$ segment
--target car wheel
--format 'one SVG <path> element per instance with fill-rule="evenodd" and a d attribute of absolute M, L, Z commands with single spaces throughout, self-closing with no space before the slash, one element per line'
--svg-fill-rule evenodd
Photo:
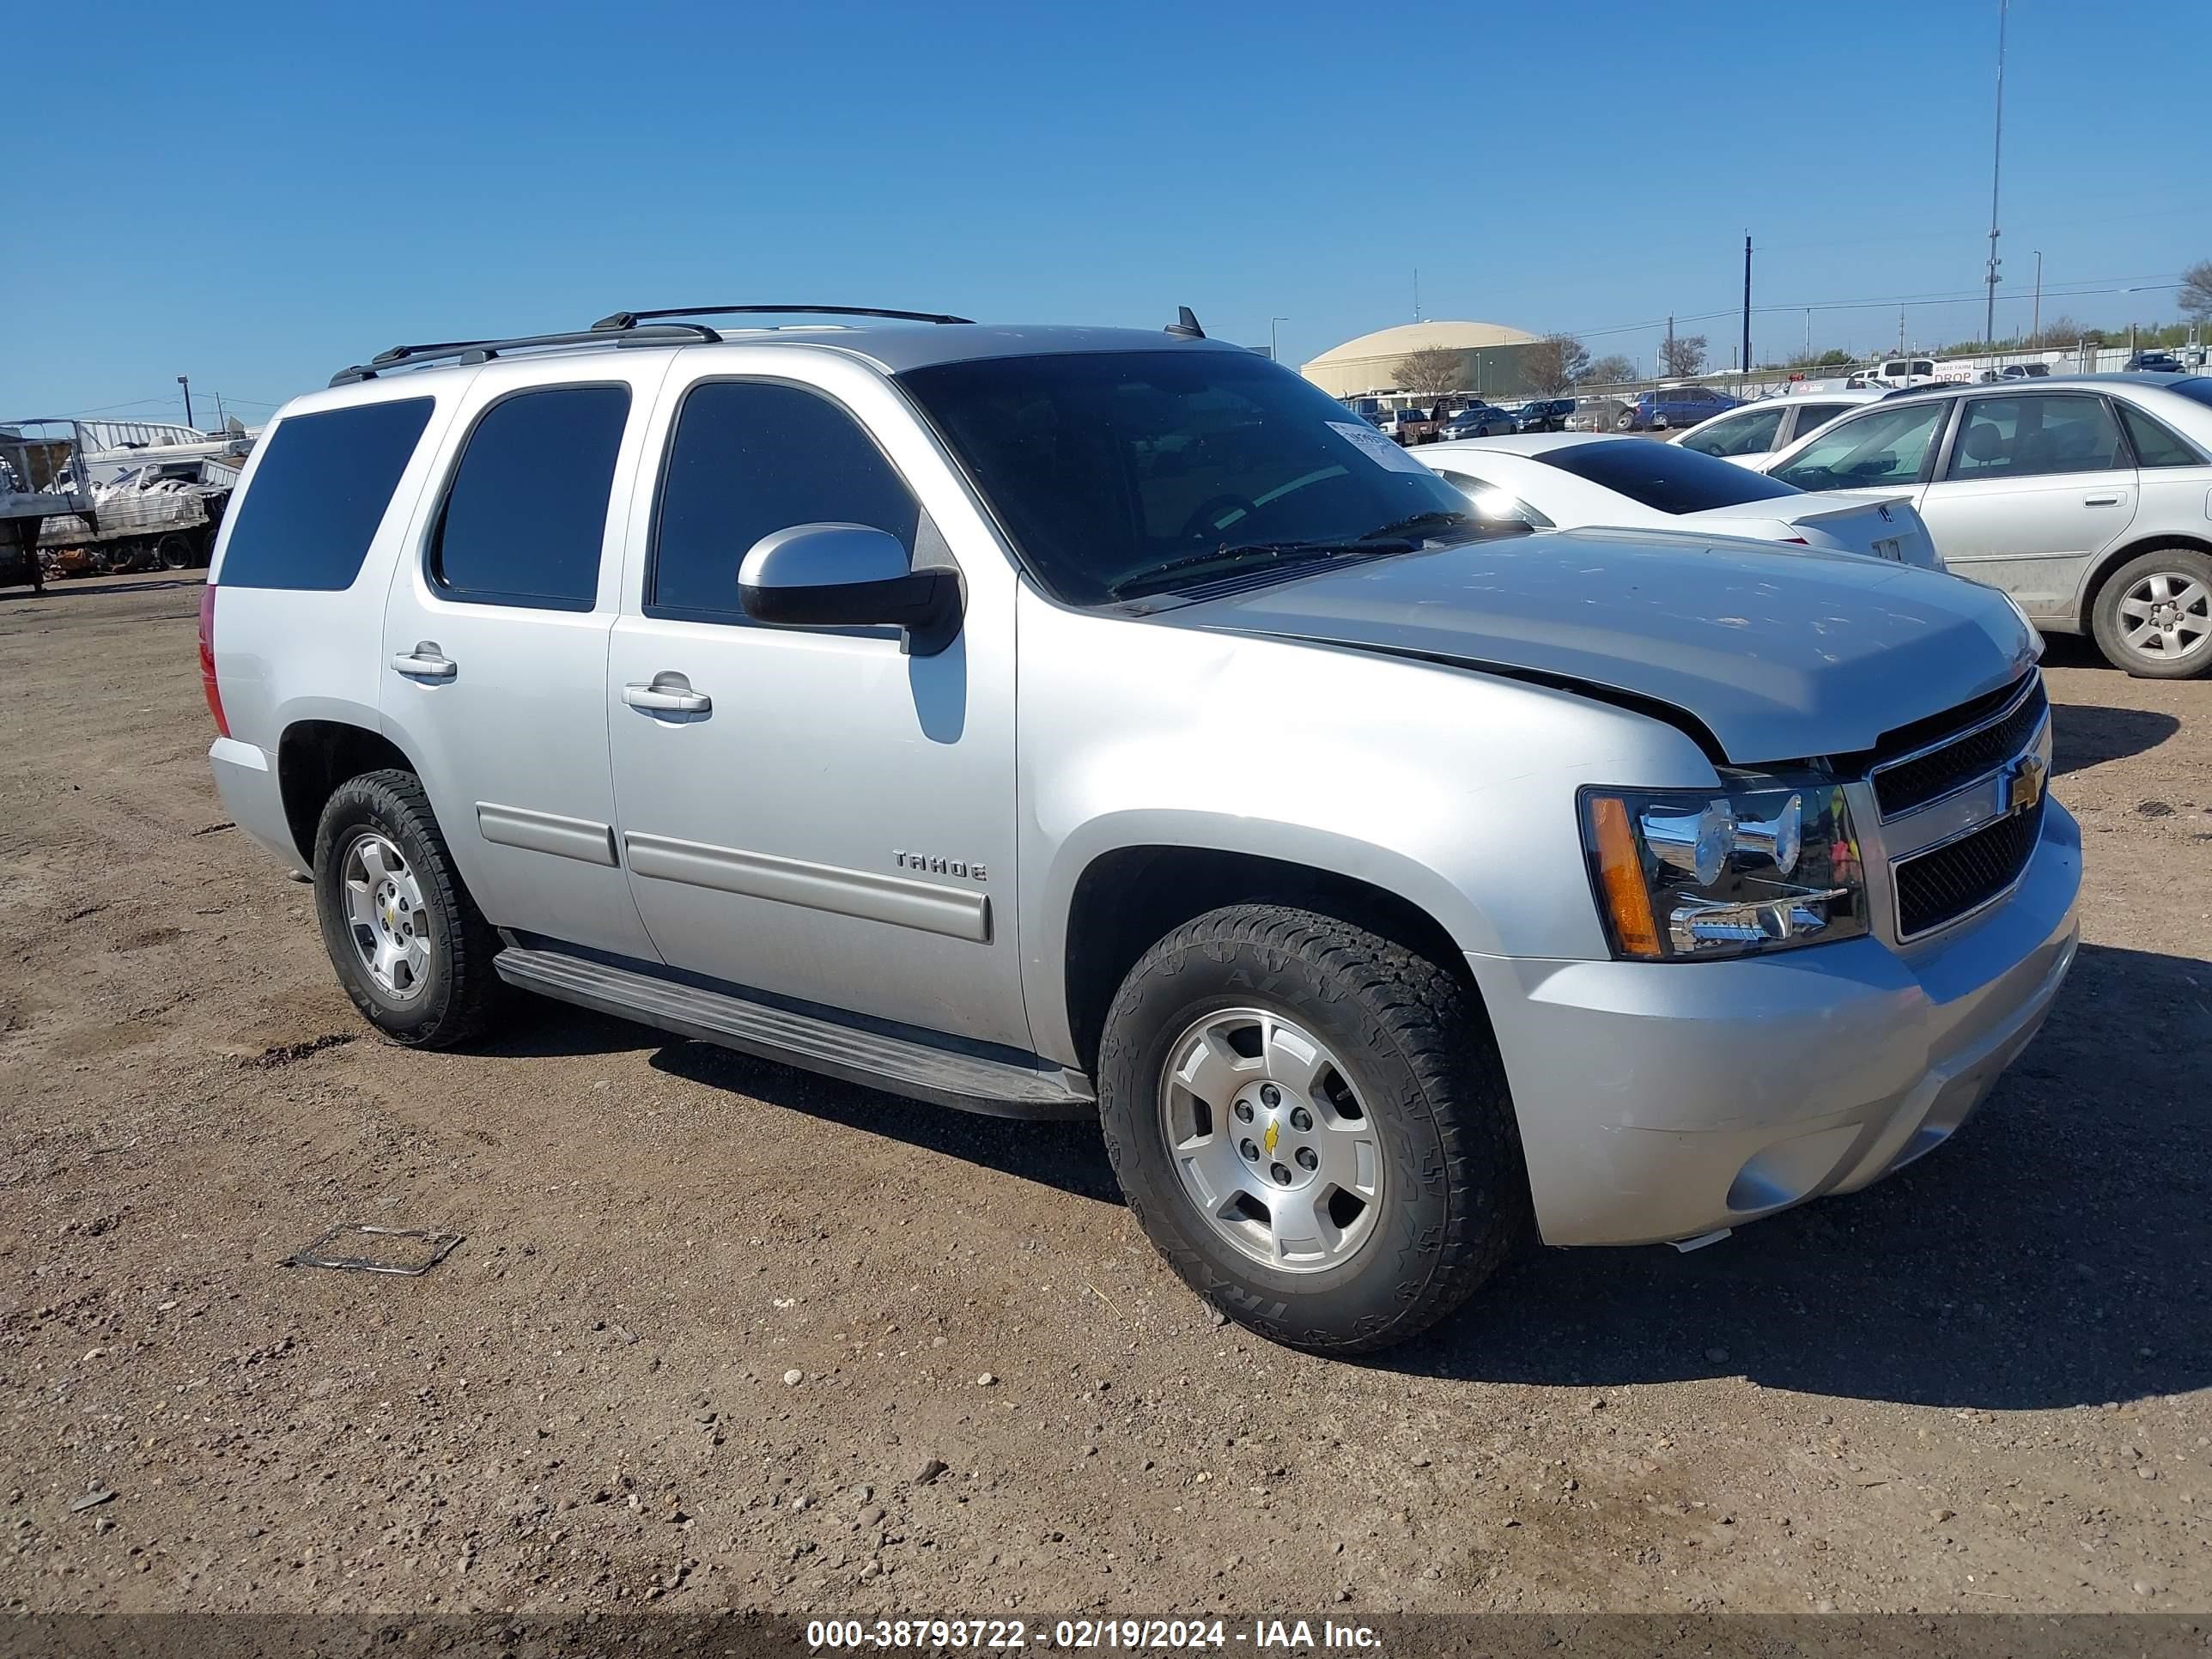
<path fill-rule="evenodd" d="M 1632 416 L 1625 414 L 1616 418 L 1615 430 L 1625 433 L 1633 430 L 1633 419 Z"/>
<path fill-rule="evenodd" d="M 492 963 L 499 941 L 462 884 L 418 779 L 412 773 L 389 769 L 359 775 L 339 786 L 324 809 L 316 837 L 314 867 L 318 915 L 325 942 L 340 981 L 365 1018 L 394 1042 L 442 1048 L 463 1042 L 483 1028 L 499 987 Z"/>
<path fill-rule="evenodd" d="M 2197 677 L 2212 668 L 2212 558 L 2193 549 L 2176 546 L 2153 549 L 2122 566 L 2101 586 L 2093 611 L 2092 629 L 2098 646 L 2108 660 L 2134 677 L 2177 679 Z"/>
<path fill-rule="evenodd" d="M 1486 1024 L 1450 974 L 1425 957 L 1350 923 L 1294 908 L 1255 903 L 1217 910 L 1181 926 L 1145 953 L 1121 987 L 1108 1016 L 1097 1066 L 1101 1116 L 1109 1158 L 1133 1214 L 1174 1270 L 1206 1300 L 1267 1339 L 1310 1352 L 1374 1352 L 1414 1336 L 1460 1306 L 1504 1261 L 1528 1231 L 1528 1194 L 1503 1067 Z"/>

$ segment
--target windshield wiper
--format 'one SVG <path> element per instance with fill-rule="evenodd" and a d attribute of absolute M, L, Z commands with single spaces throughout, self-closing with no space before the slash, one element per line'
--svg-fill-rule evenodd
<path fill-rule="evenodd" d="M 1311 540 L 1241 544 L 1182 556 L 1109 586 L 1107 593 L 1117 600 L 1162 586 L 1172 585 L 1170 579 L 1182 573 L 1218 564 L 1232 566 L 1247 561 L 1317 562 L 1344 555 L 1410 550 L 1413 544 L 1402 536 L 1383 538 L 1381 532 L 1372 532 L 1355 540 Z"/>
<path fill-rule="evenodd" d="M 1362 544 L 1370 544 L 1377 540 L 1400 539 L 1466 525 L 1480 526 L 1481 521 L 1474 514 L 1455 509 L 1432 509 L 1407 516 L 1365 532 L 1359 539 Z"/>

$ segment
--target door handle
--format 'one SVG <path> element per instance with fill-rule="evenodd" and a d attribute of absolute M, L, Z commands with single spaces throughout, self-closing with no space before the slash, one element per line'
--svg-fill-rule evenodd
<path fill-rule="evenodd" d="M 650 712 L 704 714 L 712 712 L 711 696 L 691 689 L 684 675 L 665 672 L 657 675 L 651 683 L 629 683 L 623 689 L 623 700 L 629 706 Z"/>
<path fill-rule="evenodd" d="M 457 663 L 443 655 L 436 641 L 418 641 L 410 652 L 395 653 L 390 661 L 392 669 L 402 675 L 420 680 L 443 681 L 453 679 L 457 673 Z"/>
<path fill-rule="evenodd" d="M 2084 505 L 2093 507 L 2115 506 L 2120 504 L 2122 498 L 2118 494 L 2088 495 L 2083 498 Z"/>

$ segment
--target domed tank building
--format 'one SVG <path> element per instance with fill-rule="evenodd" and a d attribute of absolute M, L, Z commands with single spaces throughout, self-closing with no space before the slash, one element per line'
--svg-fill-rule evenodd
<path fill-rule="evenodd" d="M 1425 321 L 1385 328 L 1343 343 L 1304 364 L 1300 373 L 1328 392 L 1340 398 L 1400 392 L 1398 365 L 1415 351 L 1439 348 L 1460 354 L 1463 373 L 1456 391 L 1491 399 L 1534 395 L 1524 377 L 1523 363 L 1529 348 L 1540 343 L 1537 336 L 1513 327 L 1480 321 Z"/>

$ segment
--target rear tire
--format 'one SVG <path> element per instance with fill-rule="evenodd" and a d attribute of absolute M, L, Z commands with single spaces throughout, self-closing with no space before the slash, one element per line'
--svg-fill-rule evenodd
<path fill-rule="evenodd" d="M 2132 677 L 2168 679 L 2192 678 L 2212 670 L 2212 558 L 2191 547 L 2172 546 L 2151 549 L 2118 568 L 2100 587 L 2090 617 L 2094 638 L 2106 659 Z"/>
<path fill-rule="evenodd" d="M 319 921 L 337 978 L 365 1018 L 396 1042 L 438 1049 L 461 1043 L 483 1029 L 495 1005 L 499 983 L 492 963 L 500 942 L 463 884 L 416 775 L 407 771 L 387 769 L 362 775 L 340 784 L 323 810 L 313 860 Z"/>
<path fill-rule="evenodd" d="M 1150 949 L 1127 976 L 1108 1014 L 1097 1065 L 1101 1117 L 1109 1154 L 1133 1213 L 1175 1271 L 1207 1301 L 1268 1340 L 1310 1352 L 1344 1354 L 1378 1351 L 1420 1334 L 1460 1306 L 1505 1260 L 1528 1231 L 1528 1189 L 1503 1068 L 1486 1024 L 1449 973 L 1421 955 L 1347 922 L 1290 907 L 1255 904 L 1219 909 L 1185 923 Z"/>

